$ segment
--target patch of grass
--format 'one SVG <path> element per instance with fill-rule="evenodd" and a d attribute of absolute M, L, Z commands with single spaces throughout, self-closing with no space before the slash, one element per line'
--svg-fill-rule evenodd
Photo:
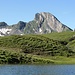
<path fill-rule="evenodd" d="M 75 51 L 75 40 L 72 41 L 67 44 L 67 45 L 74 53 Z"/>
<path fill-rule="evenodd" d="M 51 39 L 62 41 L 69 41 L 69 39 L 73 37 L 75 34 L 75 32 L 71 31 L 67 31 L 69 32 L 65 32 L 55 33 L 57 32 L 48 34 L 44 34 L 42 35 Z"/>
<path fill-rule="evenodd" d="M 48 64 L 75 64 L 75 58 L 74 57 L 70 57 L 60 56 L 42 56 L 29 54 L 27 56 L 32 58 L 33 59 L 32 62 L 35 63 Z"/>

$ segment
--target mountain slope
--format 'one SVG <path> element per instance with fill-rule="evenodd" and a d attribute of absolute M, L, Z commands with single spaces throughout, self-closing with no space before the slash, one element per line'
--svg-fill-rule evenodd
<path fill-rule="evenodd" d="M 12 34 L 16 35 L 14 34 L 19 35 L 24 34 L 24 29 L 26 25 L 26 22 L 20 21 L 18 23 L 11 26 L 12 29 L 10 33 L 8 34 L 10 35 L 14 35 Z"/>
<path fill-rule="evenodd" d="M 20 21 L 16 24 L 12 25 L 11 26 L 4 22 L 0 22 L 0 36 L 10 35 L 17 34 L 15 35 L 28 34 L 42 34 L 56 32 L 70 31 L 72 31 L 72 29 L 61 23 L 55 16 L 50 13 L 46 12 L 42 12 L 40 13 L 36 13 L 35 16 L 34 20 L 31 21 L 27 23 L 22 21 Z"/>
<path fill-rule="evenodd" d="M 60 22 L 55 16 L 51 14 L 46 12 L 41 12 L 43 13 L 39 13 L 35 14 L 35 17 L 33 21 L 28 22 L 25 28 L 25 33 L 36 33 L 41 34 L 45 33 L 58 32 L 66 31 L 70 31 L 73 29 L 71 29 L 65 25 Z"/>

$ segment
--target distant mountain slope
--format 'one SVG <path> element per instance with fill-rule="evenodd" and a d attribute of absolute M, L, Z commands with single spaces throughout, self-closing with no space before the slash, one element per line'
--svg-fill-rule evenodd
<path fill-rule="evenodd" d="M 9 35 L 13 35 L 14 34 L 19 35 L 24 34 L 24 29 L 26 25 L 26 22 L 20 21 L 18 23 L 11 26 L 12 29 L 10 33 L 9 34 Z"/>
<path fill-rule="evenodd" d="M 66 31 L 70 31 L 73 29 L 71 29 L 65 25 L 60 22 L 55 16 L 47 12 L 41 12 L 43 13 L 39 13 L 35 14 L 35 17 L 33 21 L 28 22 L 25 28 L 25 33 L 36 33 L 41 34 L 45 33 L 58 32 Z"/>
<path fill-rule="evenodd" d="M 20 21 L 16 24 L 12 25 L 13 30 L 14 29 L 17 29 L 23 31 L 26 25 L 26 22 Z"/>
<path fill-rule="evenodd" d="M 68 31 L 72 31 L 72 29 L 61 23 L 55 16 L 50 13 L 46 12 L 42 12 L 40 13 L 36 13 L 35 16 L 34 20 L 31 21 L 27 23 L 22 21 L 20 21 L 16 24 L 12 25 L 11 26 L 4 22 L 0 22 L 0 36 L 10 35 L 17 34 L 15 35 L 28 34 L 42 34 L 54 32 L 59 32 Z"/>

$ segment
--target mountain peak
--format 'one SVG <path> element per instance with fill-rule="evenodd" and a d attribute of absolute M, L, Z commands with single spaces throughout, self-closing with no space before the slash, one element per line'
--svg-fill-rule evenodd
<path fill-rule="evenodd" d="M 3 28 L 8 26 L 7 23 L 3 22 L 0 22 L 0 28 Z"/>
<path fill-rule="evenodd" d="M 20 22 L 19 20 L 18 25 L 25 24 L 25 22 L 21 21 Z"/>
<path fill-rule="evenodd" d="M 23 30 L 26 25 L 26 22 L 20 21 L 18 23 L 13 25 L 13 29 L 16 29 Z"/>
<path fill-rule="evenodd" d="M 45 33 L 58 32 L 66 31 L 70 31 L 73 29 L 71 29 L 65 25 L 60 22 L 55 16 L 48 12 L 39 12 L 41 13 L 36 13 L 35 16 L 34 20 L 29 22 L 26 27 L 28 27 L 26 28 L 24 29 L 27 30 L 27 28 L 30 28 L 28 30 L 30 30 L 25 33 L 28 33 L 32 32 L 35 33 L 40 33 L 38 34 L 42 33 L 41 34 Z M 30 26 L 31 27 L 29 27 L 29 26 Z"/>
<path fill-rule="evenodd" d="M 72 29 L 67 26 L 63 24 L 52 14 L 48 12 L 39 12 L 41 13 L 36 13 L 35 16 L 34 20 L 31 21 L 27 23 L 22 21 L 20 21 L 16 24 L 10 26 L 6 25 L 8 24 L 4 22 L 0 22 L 0 27 L 2 34 L 4 30 L 5 32 L 5 36 L 7 32 L 8 33 L 11 35 L 12 34 L 42 34 L 54 32 L 70 31 L 72 31 Z"/>
<path fill-rule="evenodd" d="M 60 22 L 54 15 L 48 12 L 39 12 L 41 13 L 36 13 L 35 16 L 35 20 L 39 20 L 44 19 L 50 20 L 50 18 L 58 20 Z"/>

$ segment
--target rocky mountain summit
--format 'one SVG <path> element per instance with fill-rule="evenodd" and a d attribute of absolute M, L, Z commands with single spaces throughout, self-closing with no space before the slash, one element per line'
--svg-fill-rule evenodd
<path fill-rule="evenodd" d="M 0 36 L 8 35 L 19 34 L 17 35 L 30 34 L 42 34 L 54 32 L 70 31 L 72 31 L 72 29 L 61 23 L 55 16 L 50 13 L 46 12 L 42 12 L 40 13 L 36 13 L 35 16 L 34 20 L 31 21 L 27 23 L 22 21 L 20 21 L 16 24 L 12 25 L 6 25 L 8 24 L 4 22 L 0 22 Z"/>
<path fill-rule="evenodd" d="M 51 14 L 46 12 L 41 12 L 43 13 L 39 13 L 35 14 L 35 17 L 33 21 L 31 21 L 28 23 L 27 24 L 25 28 L 25 33 L 41 33 L 41 34 L 55 32 L 60 32 L 64 31 L 73 30 L 71 29 L 65 25 L 60 22 L 55 16 Z"/>

